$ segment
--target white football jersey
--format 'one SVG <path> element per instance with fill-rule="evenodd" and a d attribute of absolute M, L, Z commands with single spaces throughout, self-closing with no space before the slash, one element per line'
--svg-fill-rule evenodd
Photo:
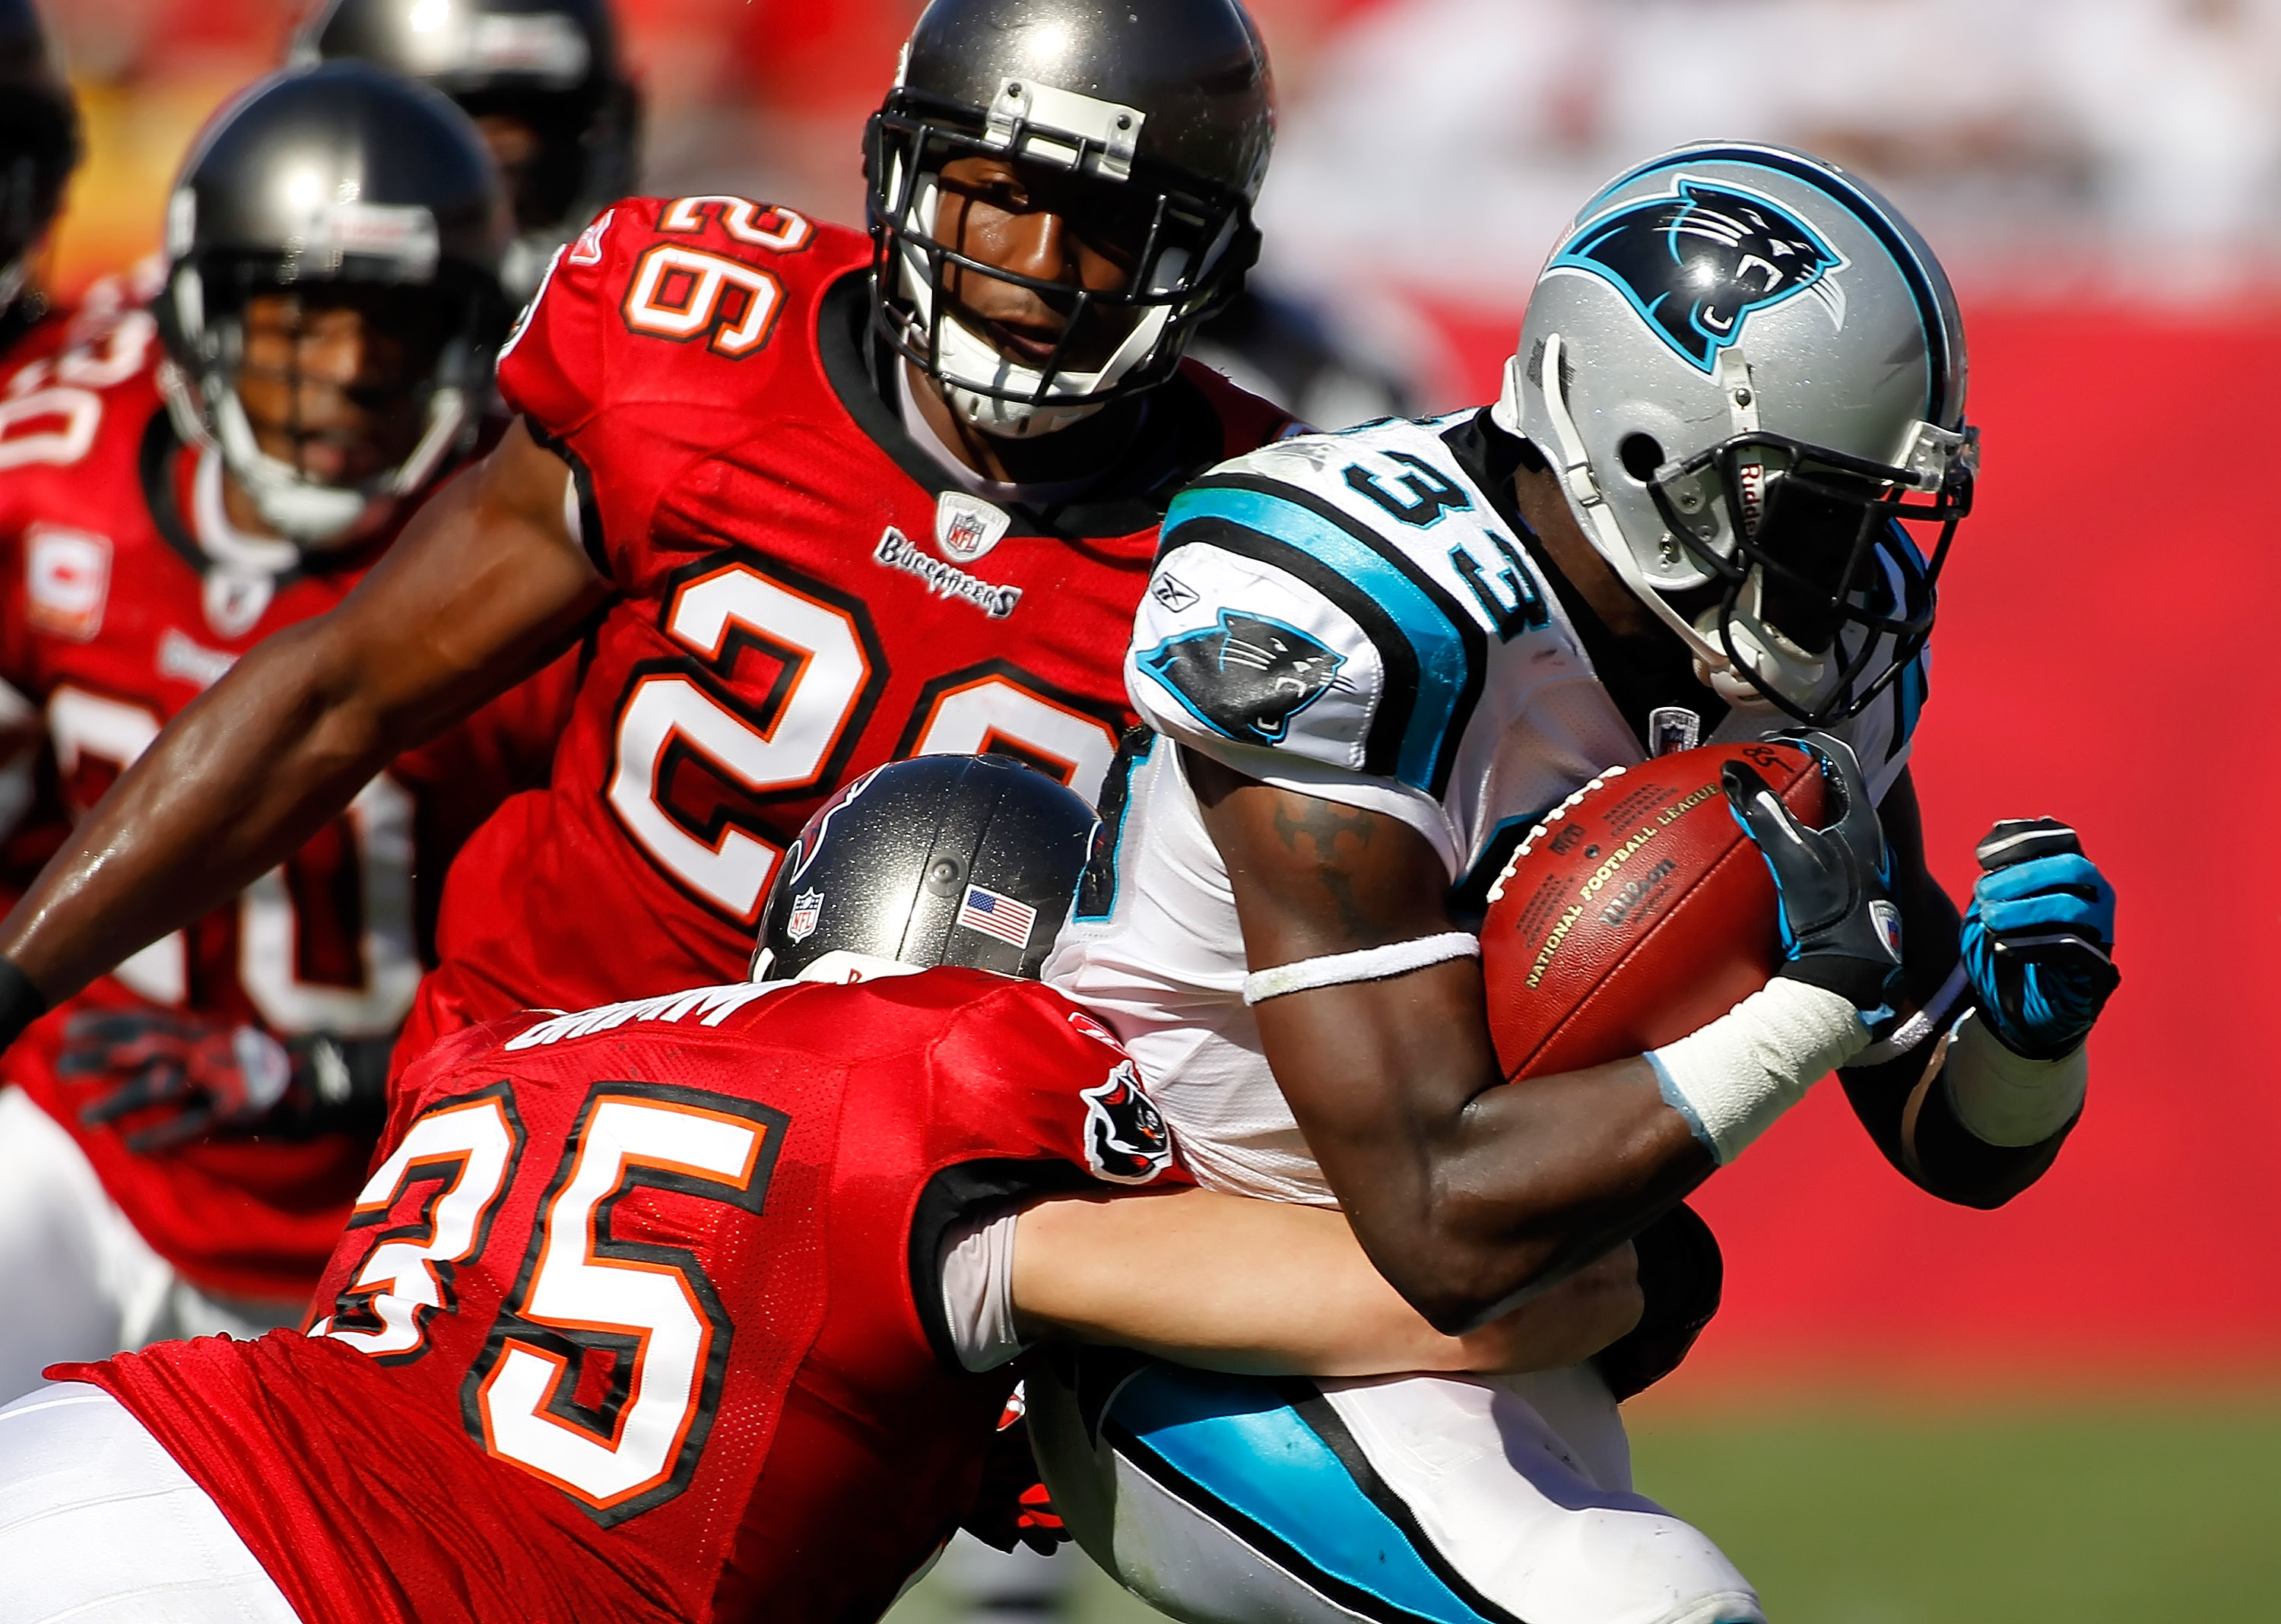
<path fill-rule="evenodd" d="M 1046 973 L 1047 981 L 1102 1015 L 1134 1055 L 1192 1169 L 1207 1186 L 1270 1198 L 1334 1204 L 1266 1063 L 1241 988 L 1249 969 L 1227 877 L 1182 771 L 1175 740 L 1264 783 L 1400 817 L 1434 845 L 1456 884 L 1488 855 L 1606 768 L 1643 760 L 1643 741 L 1597 673 L 1575 624 L 1523 539 L 1510 500 L 1490 500 L 1500 430 L 1473 412 L 1435 420 L 1394 420 L 1276 443 L 1221 465 L 1174 499 L 1125 662 L 1128 694 L 1155 737 L 1136 734 L 1110 771 L 1102 802 L 1105 834 Z M 1837 732 L 1852 745 L 1879 799 L 1900 771 L 1925 685 L 1921 661 Z M 1700 719 L 1721 708 L 1708 690 L 1688 684 L 1702 712 L 1674 707 L 1653 713 L 1661 748 L 1759 739 L 1792 723 L 1772 706 L 1729 709 L 1698 738 Z"/>

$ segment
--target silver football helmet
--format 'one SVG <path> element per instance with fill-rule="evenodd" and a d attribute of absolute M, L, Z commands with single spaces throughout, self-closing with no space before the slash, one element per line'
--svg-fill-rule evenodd
<path fill-rule="evenodd" d="M 1589 203 L 1565 234 L 1534 289 L 1495 418 L 1550 460 L 1586 537 L 1639 597 L 1695 649 L 1701 674 L 1728 703 L 1772 705 L 1813 724 L 1855 715 L 1916 658 L 1931 630 L 1937 578 L 1973 493 L 1977 435 L 1965 421 L 1966 352 L 1960 311 L 1937 257 L 1893 207 L 1858 179 L 1813 156 L 1777 147 L 1720 142 L 1679 148 L 1624 174 Z M 1938 526 L 1928 556 L 1904 526 Z"/>
<path fill-rule="evenodd" d="M 274 74 L 249 89 L 210 125 L 176 180 L 167 211 L 166 286 L 153 306 L 170 362 L 161 375 L 174 420 L 187 439 L 214 445 L 268 525 L 306 550 L 348 545 L 371 534 L 397 507 L 473 445 L 491 386 L 491 365 L 509 315 L 496 275 L 509 225 L 497 168 L 469 119 L 439 93 L 360 60 L 344 60 Z M 421 352 L 421 372 L 408 385 L 421 427 L 416 443 L 394 466 L 355 483 L 332 483 L 263 451 L 240 398 L 250 304 L 262 293 L 321 291 L 373 301 L 375 318 Z"/>
<path fill-rule="evenodd" d="M 1111 400 L 1161 384 L 1171 375 L 1195 329 L 1236 293 L 1258 244 L 1249 211 L 1264 175 L 1274 129 L 1264 47 L 1237 0 L 932 0 L 906 44 L 896 82 L 867 133 L 868 215 L 875 244 L 874 321 L 900 352 L 942 384 L 954 410 L 981 429 L 1007 438 L 1054 431 L 1090 415 Z M 988 153 L 1049 166 L 1133 229 L 1133 262 L 1124 290 L 1104 294 L 1017 275 L 978 261 L 935 236 L 939 175 L 948 161 Z M 1069 319 L 1051 355 L 1036 366 L 1009 357 L 958 318 L 945 290 L 946 269 L 1025 287 Z"/>

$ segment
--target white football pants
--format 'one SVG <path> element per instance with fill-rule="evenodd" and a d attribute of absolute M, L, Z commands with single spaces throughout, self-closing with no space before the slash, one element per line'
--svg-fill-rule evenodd
<path fill-rule="evenodd" d="M 1027 1378 L 1031 1433 L 1056 1509 L 1088 1552 L 1140 1599 L 1190 1624 L 1360 1624 L 1397 1619 L 1448 1624 L 1763 1624 L 1753 1589 L 1705 1535 L 1631 1489 L 1628 1444 L 1614 1400 L 1590 1365 L 1513 1378 L 1403 1377 L 1318 1381 L 1225 1376 L 1086 1349 L 1077 1360 Z"/>
<path fill-rule="evenodd" d="M 104 1391 L 86 1383 L 48 1385 L 0 1409 L 0 1624 L 299 1624 L 298 1616 L 210 1497 L 123 1406 Z"/>
<path fill-rule="evenodd" d="M 299 1307 L 219 1302 L 187 1282 L 151 1248 L 108 1194 L 79 1145 L 19 1087 L 0 1088 L 0 1403 L 41 1387 L 44 1368 L 59 1361 L 94 1360 L 159 1341 L 222 1333 L 246 1339 L 299 1319 Z"/>

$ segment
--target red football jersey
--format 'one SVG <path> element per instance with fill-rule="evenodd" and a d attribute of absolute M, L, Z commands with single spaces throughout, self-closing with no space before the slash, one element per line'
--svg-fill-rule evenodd
<path fill-rule="evenodd" d="M 1112 495 L 1038 510 L 978 502 L 909 437 L 875 380 L 866 237 L 742 198 L 700 197 L 621 202 L 561 256 L 500 362 L 501 393 L 573 463 L 584 502 L 585 545 L 621 594 L 603 619 L 549 790 L 514 800 L 470 844 L 446 890 L 440 958 L 398 1055 L 406 1062 L 435 1034 L 527 1006 L 576 1007 L 742 973 L 769 880 L 785 847 L 829 793 L 862 770 L 915 753 L 1001 750 L 1047 769 L 1092 799 L 1131 717 L 1118 663 L 1153 555 L 1162 507 L 1189 476 L 1284 429 L 1285 414 L 1195 365 L 1153 396 L 1126 461 L 1100 487 Z"/>
<path fill-rule="evenodd" d="M 337 1621 L 860 1620 L 878 1615 L 966 1511 L 1014 1369 L 972 1375 L 957 1365 L 940 1303 L 939 1252 L 950 1227 L 1049 1191 L 1187 1182 L 1127 1057 L 1102 1026 L 1043 986 L 957 969 L 850 986 L 797 983 L 710 987 L 562 1017 L 525 1014 L 448 1039 L 406 1072 L 377 1168 L 327 1272 L 311 1334 L 174 1343 L 50 1375 L 98 1383 L 119 1396 L 217 1503 L 303 1617 Z"/>
<path fill-rule="evenodd" d="M 370 782 L 342 816 L 229 905 L 153 945 L 29 1030 L 0 1065 L 76 1137 L 112 1195 L 152 1247 L 200 1287 L 230 1295 L 301 1300 L 312 1288 L 367 1164 L 369 1139 L 334 1134 L 297 1141 L 231 1134 L 154 1156 L 128 1153 L 119 1128 L 84 1129 L 77 1113 L 112 1080 L 54 1075 L 65 1024 L 78 1009 L 156 1004 L 290 1034 L 321 1031 L 349 1038 L 387 1038 L 404 1019 L 431 949 L 442 877 L 452 854 L 508 793 L 543 780 L 575 684 L 575 657 L 571 656 Z M 182 446 L 159 396 L 154 319 L 131 307 L 49 322 L 29 335 L 0 396 L 0 677 L 19 723 L 44 732 L 48 751 L 19 817 L 20 847 L 85 813 L 167 723 L 260 638 L 337 604 L 390 537 L 308 569 L 281 543 L 257 557 L 209 552 L 199 514 L 220 504 L 219 457 Z"/>

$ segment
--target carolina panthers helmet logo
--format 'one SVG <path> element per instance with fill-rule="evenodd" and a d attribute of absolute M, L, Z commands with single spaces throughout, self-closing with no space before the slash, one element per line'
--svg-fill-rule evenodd
<path fill-rule="evenodd" d="M 1172 1146 L 1168 1128 L 1157 1107 L 1140 1088 L 1133 1062 L 1121 1062 L 1099 1086 L 1080 1092 L 1088 1111 L 1084 1131 L 1087 1162 L 1097 1177 L 1117 1182 L 1136 1184 L 1150 1181 L 1171 1164 Z"/>
<path fill-rule="evenodd" d="M 1841 328 L 1845 310 L 1843 290 L 1830 277 L 1848 262 L 1810 227 L 1773 200 L 1731 185 L 1681 176 L 1670 195 L 1635 201 L 1586 223 L 1550 264 L 1599 276 L 1617 288 L 1673 351 L 1705 374 L 1715 372 L 1718 352 L 1736 342 L 1748 315 L 1806 292 L 1812 294 Z"/>
<path fill-rule="evenodd" d="M 1222 609 L 1216 626 L 1171 638 L 1140 656 L 1142 668 L 1173 692 L 1191 712 L 1218 731 L 1240 741 L 1272 745 L 1286 738 L 1291 718 L 1329 690 L 1346 659 L 1309 634 L 1276 621 Z"/>

